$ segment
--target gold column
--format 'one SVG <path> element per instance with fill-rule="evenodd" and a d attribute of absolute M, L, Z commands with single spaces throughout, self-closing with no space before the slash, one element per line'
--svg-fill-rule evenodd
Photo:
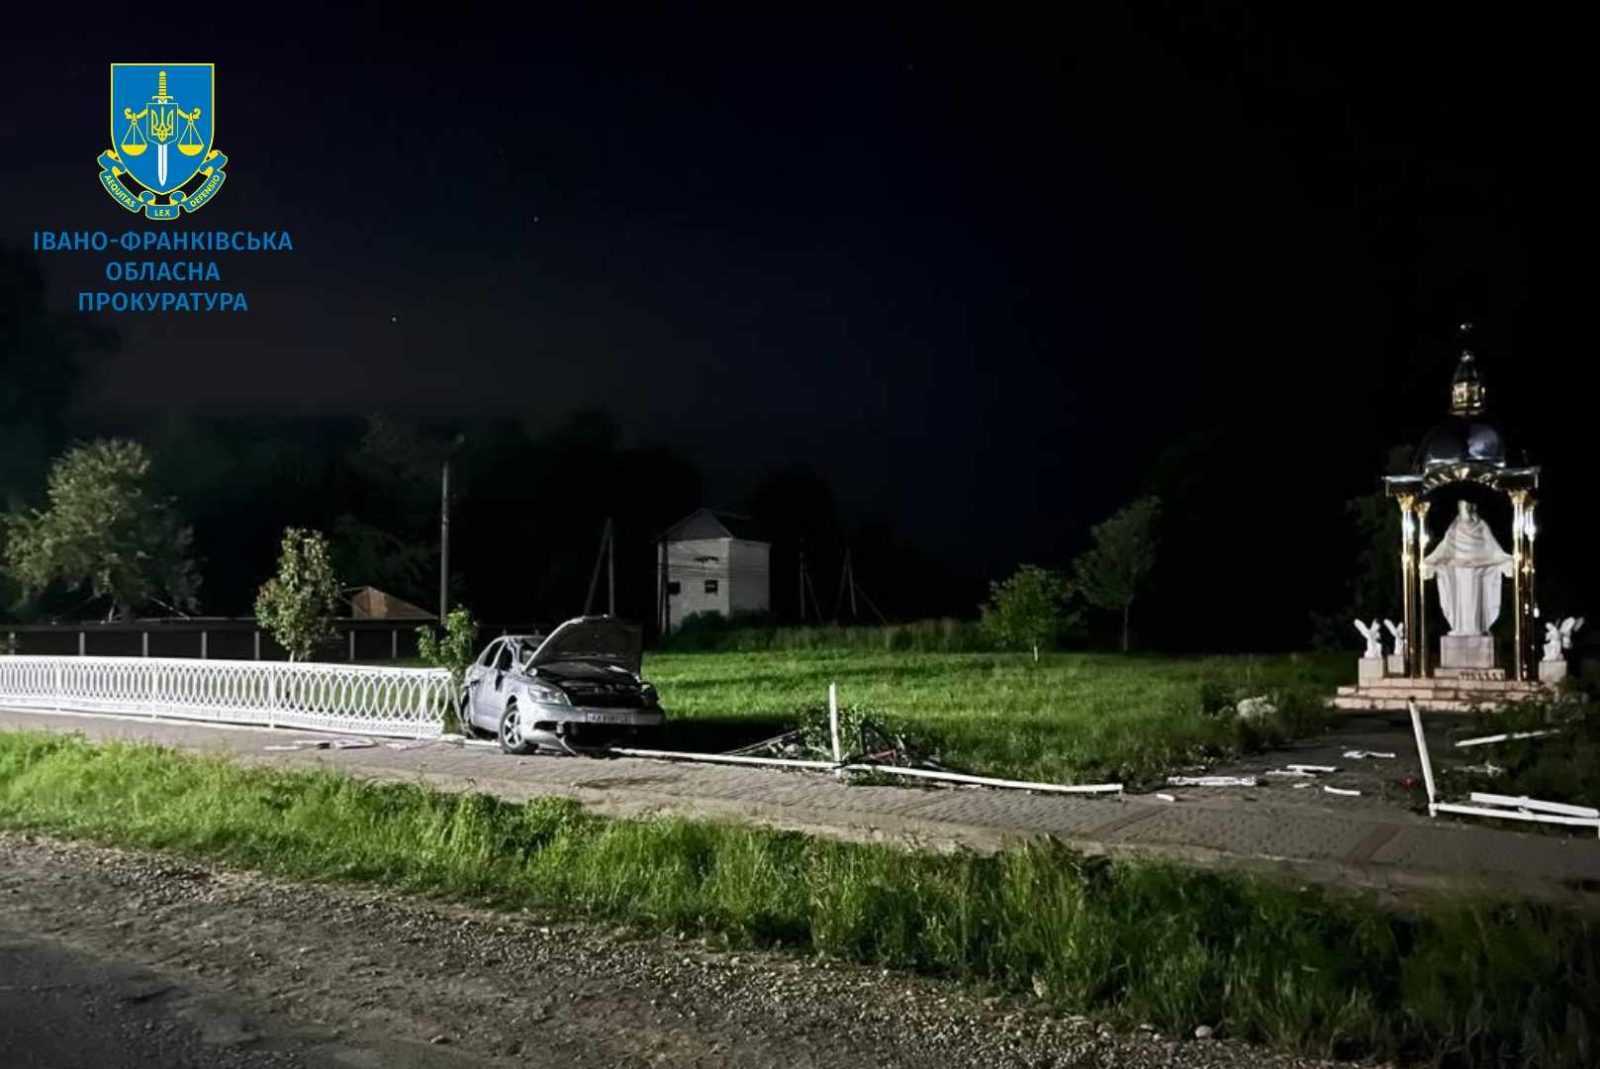
<path fill-rule="evenodd" d="M 1512 530 L 1512 547 L 1514 592 L 1513 607 L 1514 638 L 1512 679 L 1523 680 L 1523 607 L 1524 587 L 1522 542 L 1523 538 L 1523 509 L 1526 493 L 1520 490 L 1513 490 L 1507 492 L 1513 509 Z"/>
<path fill-rule="evenodd" d="M 1416 539 L 1416 498 L 1412 495 L 1407 494 L 1397 496 L 1401 513 L 1401 559 L 1404 632 L 1405 636 L 1404 665 L 1406 677 L 1417 677 L 1420 663 L 1415 651 L 1417 643 L 1417 614 L 1414 607 L 1416 601 L 1417 573 L 1414 548 Z"/>
<path fill-rule="evenodd" d="M 1431 503 L 1424 498 L 1416 502 L 1417 524 L 1417 547 L 1415 557 L 1417 596 L 1417 619 L 1419 666 L 1418 677 L 1427 677 L 1431 675 L 1430 654 L 1427 631 L 1426 586 L 1421 574 L 1422 562 L 1426 556 L 1428 548 L 1428 535 L 1426 519 Z"/>
<path fill-rule="evenodd" d="M 1536 577 L 1534 548 L 1536 535 L 1535 500 L 1529 490 L 1512 491 L 1514 510 L 1514 569 L 1517 653 L 1516 679 L 1533 682 L 1537 676 L 1537 659 L 1535 655 L 1538 619 L 1535 584 Z"/>

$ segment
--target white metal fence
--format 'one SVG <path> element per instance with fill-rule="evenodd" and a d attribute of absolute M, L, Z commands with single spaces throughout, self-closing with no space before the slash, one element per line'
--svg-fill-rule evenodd
<path fill-rule="evenodd" d="M 43 656 L 0 656 L 0 704 L 21 708 L 129 714 L 367 734 L 430 737 L 440 734 L 444 711 L 451 698 L 448 673 L 444 669 L 379 667 L 331 664 L 146 658 Z"/>

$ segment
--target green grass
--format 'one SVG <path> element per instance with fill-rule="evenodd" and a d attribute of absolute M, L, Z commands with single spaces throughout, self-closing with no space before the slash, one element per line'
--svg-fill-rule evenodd
<path fill-rule="evenodd" d="M 799 724 L 804 710 L 824 704 L 829 681 L 839 683 L 841 703 L 890 718 L 934 748 L 948 765 L 986 774 L 1055 781 L 1119 780 L 1133 782 L 1156 780 L 1174 767 L 1319 730 L 1321 701 L 1350 676 L 1350 657 L 1310 656 L 1177 658 L 1084 653 L 1048 653 L 1037 664 L 1026 654 L 804 649 L 735 653 L 650 653 L 644 672 L 658 687 L 676 734 L 701 745 L 756 737 Z M 1255 729 L 1214 713 L 1252 694 L 1271 694 L 1279 701 L 1281 716 Z"/>
<path fill-rule="evenodd" d="M 1047 844 L 985 857 L 813 840 L 794 834 L 673 819 L 618 821 L 588 815 L 567 800 L 520 803 L 354 780 L 331 773 L 257 769 L 143 746 L 93 746 L 75 737 L 0 732 L 0 827 L 169 851 L 298 878 L 371 882 L 407 891 L 715 937 L 729 946 L 781 947 L 946 976 L 1020 993 L 1041 992 L 1055 1007 L 1180 1034 L 1204 1022 L 1229 1034 L 1323 1055 L 1428 1055 L 1450 1065 L 1592 1066 L 1600 1036 L 1600 925 L 1592 918 L 1539 905 L 1442 902 L 1407 917 L 1385 912 L 1361 897 L 1157 864 L 1090 861 Z"/>

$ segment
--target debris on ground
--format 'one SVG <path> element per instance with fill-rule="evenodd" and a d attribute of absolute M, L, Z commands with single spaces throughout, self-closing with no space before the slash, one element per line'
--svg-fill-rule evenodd
<path fill-rule="evenodd" d="M 1169 776 L 1167 780 L 1168 786 L 1209 787 L 1257 787 L 1257 778 L 1253 776 L 1215 776 Z"/>
<path fill-rule="evenodd" d="M 1267 719 L 1275 715 L 1278 711 L 1277 706 L 1267 697 L 1263 695 L 1243 699 L 1236 704 L 1236 713 L 1239 719 L 1246 721 L 1253 721 Z"/>
<path fill-rule="evenodd" d="M 1357 789 L 1340 788 L 1329 785 L 1324 785 L 1322 790 L 1326 793 L 1344 796 L 1361 796 L 1362 792 Z"/>
<path fill-rule="evenodd" d="M 1398 755 L 1393 752 L 1385 752 L 1365 750 L 1350 750 L 1343 753 L 1343 758 L 1355 760 L 1360 760 L 1372 758 L 1379 759 L 1395 759 Z"/>
<path fill-rule="evenodd" d="M 1560 733 L 1559 729 L 1504 733 L 1459 740 L 1454 744 L 1456 748 L 1462 748 L 1508 741 L 1514 741 L 1555 735 Z"/>

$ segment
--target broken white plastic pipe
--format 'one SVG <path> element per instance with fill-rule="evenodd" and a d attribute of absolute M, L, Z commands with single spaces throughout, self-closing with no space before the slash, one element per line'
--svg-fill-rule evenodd
<path fill-rule="evenodd" d="M 839 726 L 836 682 L 830 682 L 828 693 L 828 704 L 832 752 L 835 765 L 844 763 L 840 737 Z"/>
<path fill-rule="evenodd" d="M 1473 792 L 1469 797 L 1473 803 L 1485 805 L 1510 807 L 1577 817 L 1600 818 L 1600 809 L 1591 807 L 1544 801 L 1529 798 L 1525 796 L 1515 797 L 1483 792 Z"/>
<path fill-rule="evenodd" d="M 839 766 L 833 761 L 759 757 L 719 754 L 713 754 L 626 748 L 611 748 L 607 752 L 622 756 L 661 760 L 718 763 L 776 767 L 786 767 L 825 770 L 832 770 Z"/>
<path fill-rule="evenodd" d="M 1558 734 L 1560 729 L 1552 729 L 1526 732 L 1520 732 L 1506 733 L 1461 740 L 1455 743 L 1456 748 L 1462 748 L 1507 741 L 1511 741 L 1548 736 Z"/>
<path fill-rule="evenodd" d="M 1169 776 L 1166 783 L 1170 786 L 1206 787 L 1257 787 L 1257 779 L 1253 776 L 1198 776 L 1194 777 L 1176 776 Z"/>
<path fill-rule="evenodd" d="M 1019 789 L 1056 793 L 1119 793 L 1123 791 L 1123 784 L 1117 783 L 1086 785 L 1067 785 L 1008 780 L 943 771 L 874 764 L 852 764 L 842 766 L 843 771 L 880 773 L 932 780 L 1002 788 Z"/>

